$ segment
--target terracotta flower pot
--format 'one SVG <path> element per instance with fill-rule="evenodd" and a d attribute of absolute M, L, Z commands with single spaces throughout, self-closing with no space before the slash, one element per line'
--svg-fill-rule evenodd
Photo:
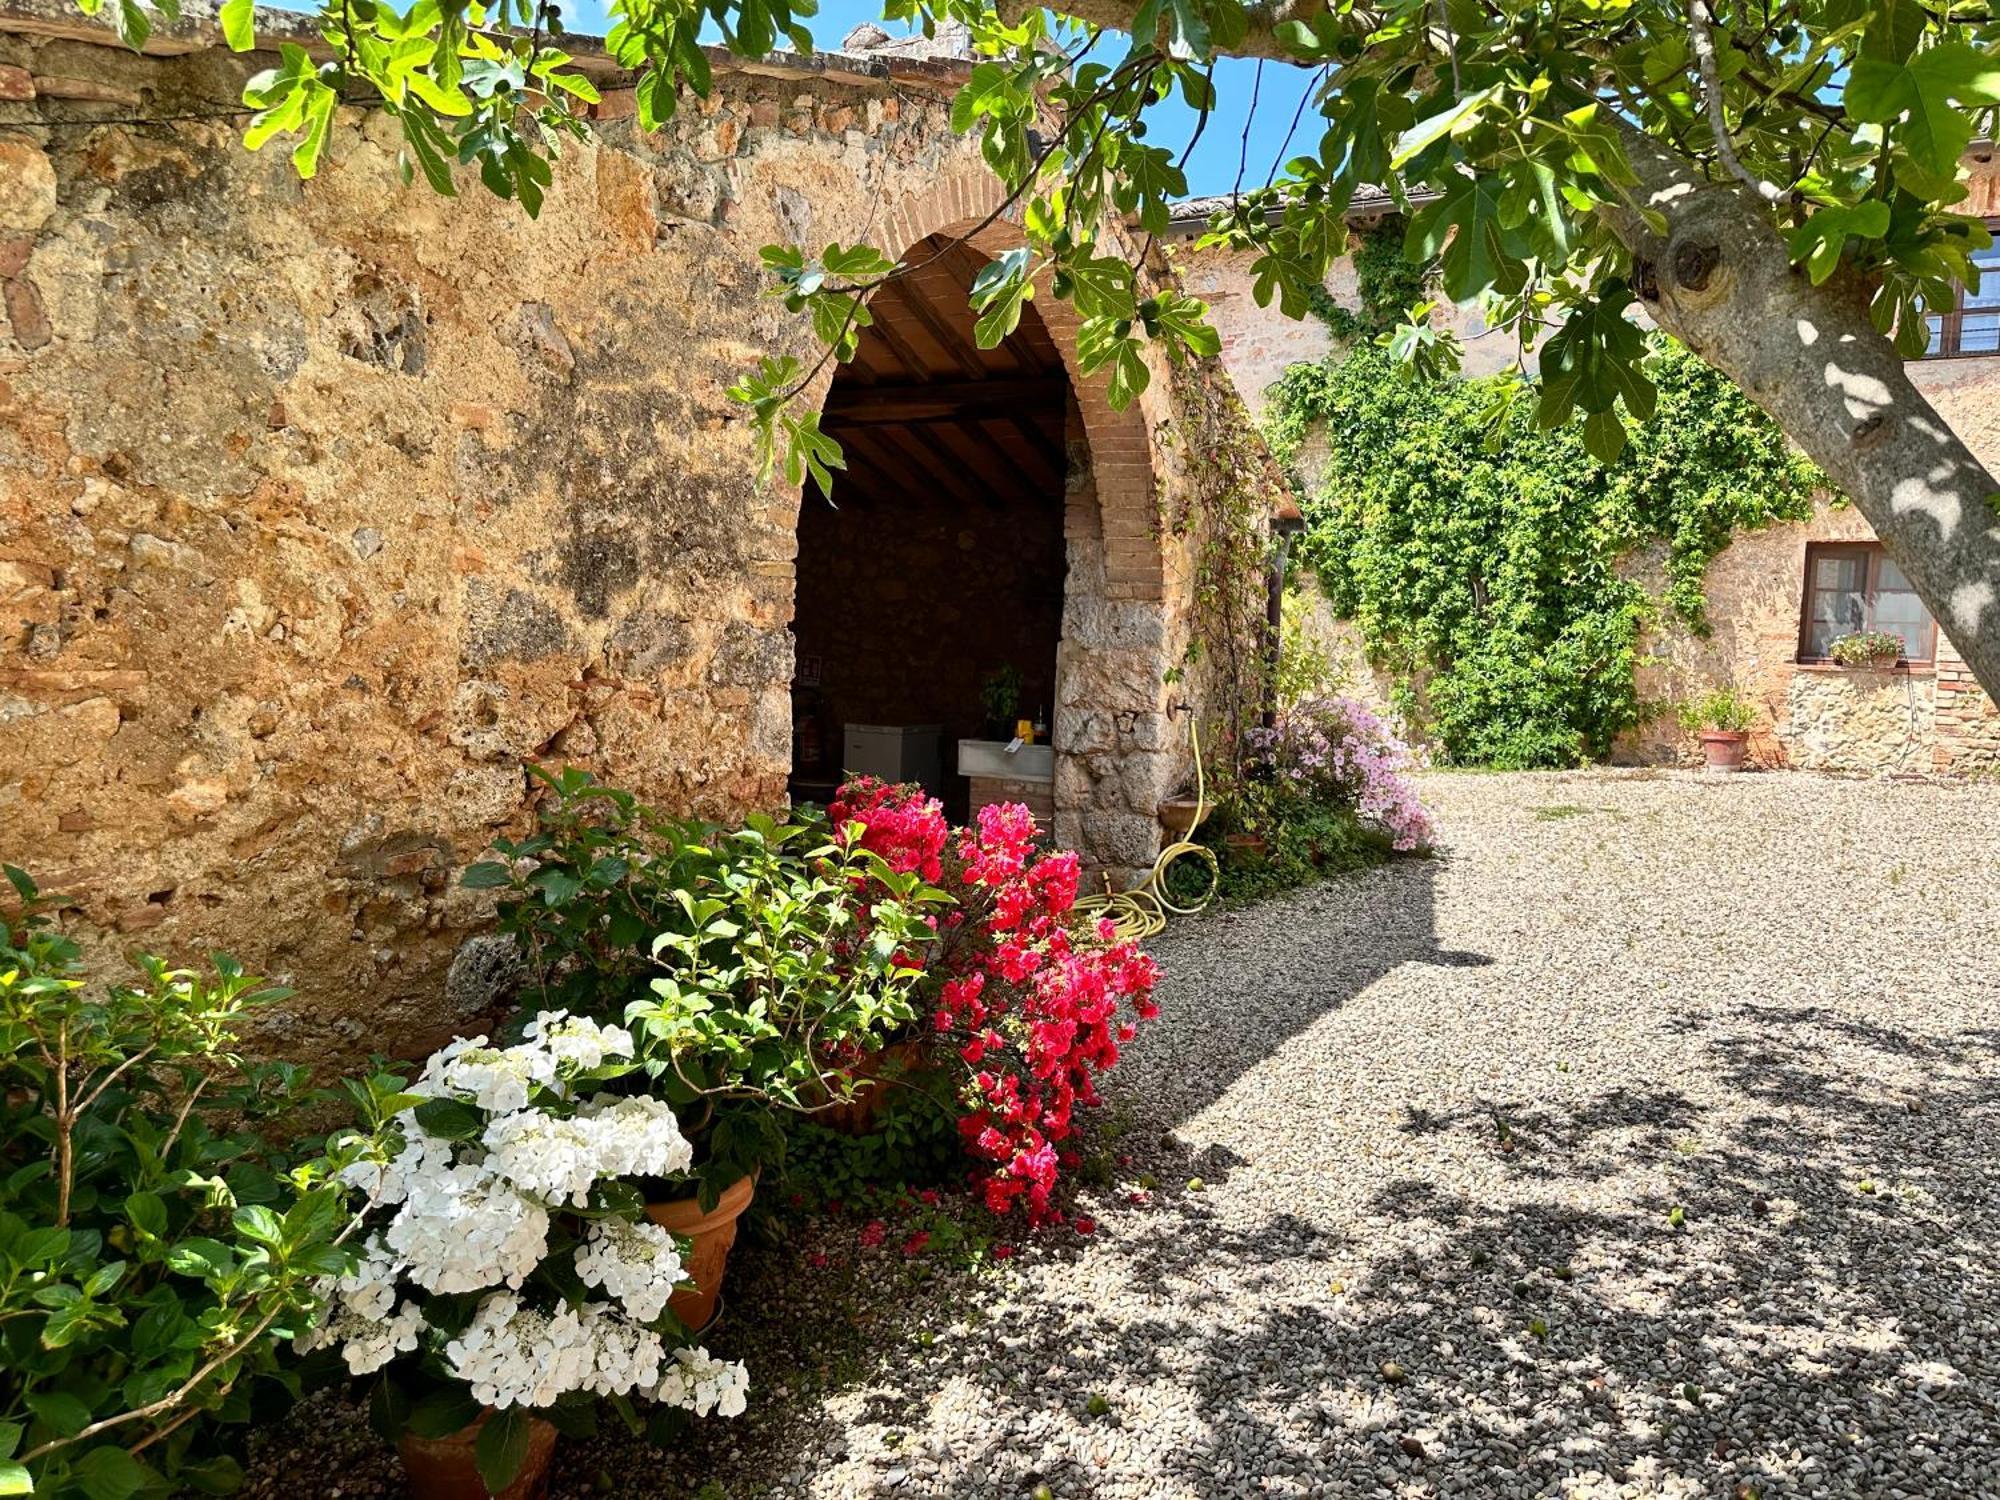
<path fill-rule="evenodd" d="M 853 1136 L 866 1135 L 875 1127 L 895 1081 L 918 1071 L 923 1055 L 921 1044 L 912 1039 L 892 1044 L 866 1056 L 849 1071 L 856 1084 L 854 1095 L 849 1100 L 813 1111 L 807 1118 L 836 1131 Z"/>
<path fill-rule="evenodd" d="M 1702 730 L 1699 736 L 1707 771 L 1719 773 L 1737 772 L 1743 768 L 1746 757 L 1748 737 L 1746 732 L 1715 730 Z"/>
<path fill-rule="evenodd" d="M 647 1204 L 646 1211 L 651 1221 L 692 1242 L 684 1267 L 695 1286 L 675 1292 L 669 1299 L 668 1308 L 691 1330 L 700 1331 L 715 1317 L 729 1253 L 735 1240 L 740 1216 L 746 1211 L 754 1195 L 755 1178 L 745 1176 L 722 1193 L 713 1210 L 703 1212 L 696 1195 Z"/>
<path fill-rule="evenodd" d="M 399 1438 L 397 1446 L 408 1477 L 410 1494 L 426 1500 L 489 1500 L 489 1493 L 478 1471 L 474 1451 L 479 1434 L 493 1414 L 490 1410 L 461 1431 L 444 1438 L 425 1438 L 407 1432 Z M 558 1434 L 554 1426 L 541 1418 L 530 1417 L 527 1453 L 514 1481 L 490 1500 L 540 1500 L 547 1492 L 552 1458 Z"/>
<path fill-rule="evenodd" d="M 1225 836 L 1225 844 L 1229 864 L 1239 868 L 1261 864 L 1266 858 L 1268 846 L 1264 836 L 1247 833 L 1232 833 Z"/>
<path fill-rule="evenodd" d="M 1158 818 L 1166 833 L 1176 839 L 1182 839 L 1191 833 L 1196 825 L 1196 815 L 1201 809 L 1200 800 L 1191 796 L 1175 796 L 1163 800 L 1158 807 Z"/>

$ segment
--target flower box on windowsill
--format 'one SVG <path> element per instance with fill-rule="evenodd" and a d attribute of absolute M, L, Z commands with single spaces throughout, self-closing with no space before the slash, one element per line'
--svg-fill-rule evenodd
<path fill-rule="evenodd" d="M 1884 665 L 1849 666 L 1824 659 L 1797 661 L 1794 665 L 1796 670 L 1819 674 L 1853 675 L 1866 672 L 1885 673 L 1915 677 L 1930 677 L 1935 675 L 1935 665 L 1931 662 L 1911 662 L 1902 660 Z"/>

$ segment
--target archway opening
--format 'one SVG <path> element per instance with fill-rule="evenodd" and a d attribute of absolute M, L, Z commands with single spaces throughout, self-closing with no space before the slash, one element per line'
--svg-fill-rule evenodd
<path fill-rule="evenodd" d="M 994 349 L 979 349 L 966 296 L 985 256 L 935 235 L 908 252 L 919 268 L 878 293 L 856 358 L 836 375 L 821 420 L 847 453 L 831 503 L 808 487 L 798 525 L 792 795 L 795 801 L 824 801 L 846 772 L 923 783 L 958 820 L 989 800 L 1025 800 L 1046 823 L 1053 814 L 1050 733 L 1059 698 L 1058 665 L 1068 564 L 1064 530 L 1071 392 L 1058 349 L 1030 305 L 1014 334 Z M 1040 726 L 1031 744 L 1008 750 L 1020 720 Z"/>

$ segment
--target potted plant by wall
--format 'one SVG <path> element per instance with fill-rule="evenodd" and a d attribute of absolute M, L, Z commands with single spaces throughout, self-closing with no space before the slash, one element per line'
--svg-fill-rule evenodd
<path fill-rule="evenodd" d="M 1863 631 L 1843 635 L 1832 640 L 1828 647 L 1829 657 L 1839 665 L 1856 668 L 1885 668 L 1894 666 L 1903 655 L 1905 643 L 1900 635 L 1879 631 Z"/>
<path fill-rule="evenodd" d="M 980 682 L 980 697 L 988 739 L 1003 741 L 1011 740 L 1018 719 L 1023 686 L 1022 674 L 1015 665 L 1006 664 L 986 674 Z"/>
<path fill-rule="evenodd" d="M 1678 715 L 1682 727 L 1697 738 L 1702 749 L 1706 770 L 1722 773 L 1740 771 L 1745 763 L 1749 733 L 1756 720 L 1755 709 L 1731 688 L 1718 688 L 1681 706 Z"/>
<path fill-rule="evenodd" d="M 669 1301 L 688 1274 L 685 1243 L 644 1218 L 639 1182 L 690 1170 L 694 1152 L 664 1100 L 605 1091 L 640 1067 L 631 1033 L 578 1016 L 542 1011 L 513 1046 L 491 1046 L 484 1036 L 456 1040 L 430 1057 L 418 1081 L 380 1102 L 391 1111 L 385 1150 L 345 1168 L 344 1180 L 369 1194 L 372 1205 L 358 1263 L 321 1283 L 329 1314 L 300 1340 L 302 1349 L 336 1351 L 352 1377 L 371 1376 L 370 1420 L 399 1447 L 414 1491 L 432 1500 L 528 1500 L 543 1493 L 558 1435 L 593 1432 L 600 1401 L 609 1401 L 639 1430 L 638 1401 L 663 1410 L 736 1415 L 744 1409 L 748 1374 L 698 1348 Z"/>
<path fill-rule="evenodd" d="M 783 1113 L 839 1113 L 873 1086 L 883 1050 L 902 1040 L 915 1020 L 916 957 L 935 934 L 926 919 L 947 902 L 918 871 L 895 871 L 819 817 L 753 817 L 737 830 L 662 816 L 624 792 L 570 769 L 543 776 L 549 790 L 530 838 L 496 845 L 508 861 L 474 865 L 464 883 L 504 891 L 498 918 L 523 953 L 531 1002 L 631 1027 L 640 1049 L 635 1072 L 614 1088 L 651 1091 L 670 1105 L 691 1148 L 690 1180 L 641 1183 L 652 1220 L 689 1240 L 694 1286 L 674 1293 L 674 1312 L 692 1328 L 703 1329 L 716 1314 L 737 1221 L 752 1201 L 758 1173 L 784 1151 Z"/>

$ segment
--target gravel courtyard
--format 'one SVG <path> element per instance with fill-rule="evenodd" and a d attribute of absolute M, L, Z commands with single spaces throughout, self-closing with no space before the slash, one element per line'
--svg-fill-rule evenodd
<path fill-rule="evenodd" d="M 683 1496 L 712 1474 L 724 1495 L 995 1497 L 1472 1496 L 1992 1496 L 2000 1485 L 2000 788 L 1585 771 L 1567 775 L 1428 776 L 1446 850 L 1281 902 L 1182 923 L 1161 941 L 1164 1013 L 1116 1073 L 1114 1182 L 1083 1194 L 1095 1234 L 1060 1231 L 981 1271 L 934 1270 L 917 1282 L 896 1244 L 859 1252 L 851 1226 L 774 1250 L 743 1247 L 719 1350 L 753 1359 L 752 1415 L 699 1427 L 687 1451 L 665 1457 L 612 1441 L 566 1445 L 554 1493 Z M 333 1446 L 347 1494 L 382 1492 L 391 1471 L 367 1437 Z M 278 1441 L 260 1492 L 294 1494 L 309 1445 Z"/>

